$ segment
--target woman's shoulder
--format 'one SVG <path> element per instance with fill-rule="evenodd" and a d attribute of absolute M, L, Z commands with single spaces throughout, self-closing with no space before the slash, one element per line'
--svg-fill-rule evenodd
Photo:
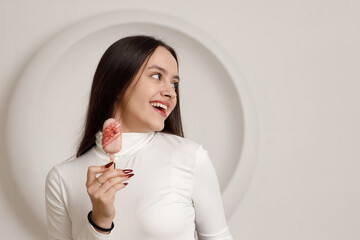
<path fill-rule="evenodd" d="M 185 159 L 188 159 L 191 164 L 194 164 L 196 160 L 197 159 L 204 154 L 207 154 L 207 152 L 203 147 L 202 145 L 196 142 L 189 139 L 172 134 L 159 132 L 158 134 L 157 132 L 157 144 L 162 145 L 160 146 L 164 149 L 168 150 L 163 152 L 165 153 L 166 152 L 180 156 L 182 160 L 180 161 L 185 161 Z"/>
<path fill-rule="evenodd" d="M 161 132 L 157 132 L 157 137 L 159 141 L 163 144 L 169 145 L 170 147 L 179 148 L 182 150 L 190 150 L 197 151 L 201 146 L 200 144 L 193 141 L 184 137 L 181 137 L 173 134 Z"/>
<path fill-rule="evenodd" d="M 79 157 L 73 156 L 59 163 L 55 164 L 49 172 L 48 175 L 52 175 L 56 174 L 61 175 L 69 175 L 76 174 L 78 170 L 79 171 L 83 171 L 84 168 L 86 168 L 91 165 L 92 161 L 96 160 L 93 156 L 93 149 L 91 149 Z"/>

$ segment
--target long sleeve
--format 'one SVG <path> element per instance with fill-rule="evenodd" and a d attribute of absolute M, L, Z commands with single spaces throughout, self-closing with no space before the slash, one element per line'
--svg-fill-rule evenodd
<path fill-rule="evenodd" d="M 215 170 L 207 153 L 202 147 L 200 147 L 197 154 L 197 158 L 195 166 L 194 186 L 192 196 L 194 204 L 196 217 L 195 220 L 198 237 L 199 240 L 233 240 L 225 218 L 219 185 Z"/>
<path fill-rule="evenodd" d="M 64 195 L 64 188 L 60 176 L 59 172 L 56 166 L 48 173 L 46 181 L 45 191 L 45 195 L 46 209 L 47 219 L 48 239 L 54 240 L 52 239 L 70 240 L 74 239 L 72 229 L 72 223 L 66 208 L 65 200 Z M 81 229 L 78 230 L 79 234 L 74 238 L 77 240 L 108 240 L 110 235 L 105 235 L 98 232 L 86 221 L 83 225 Z M 83 217 L 86 219 L 86 216 Z"/>

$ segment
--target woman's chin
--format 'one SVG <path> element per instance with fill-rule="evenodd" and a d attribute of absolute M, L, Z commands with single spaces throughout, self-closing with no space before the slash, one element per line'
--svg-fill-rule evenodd
<path fill-rule="evenodd" d="M 153 131 L 157 131 L 158 132 L 162 131 L 164 128 L 164 123 L 160 124 L 153 125 Z"/>

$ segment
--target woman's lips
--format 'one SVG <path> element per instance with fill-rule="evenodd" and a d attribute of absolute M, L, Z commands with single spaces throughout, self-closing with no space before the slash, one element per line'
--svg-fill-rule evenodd
<path fill-rule="evenodd" d="M 150 104 L 151 107 L 158 113 L 163 117 L 166 118 L 167 116 L 168 115 L 164 112 L 158 109 Z"/>

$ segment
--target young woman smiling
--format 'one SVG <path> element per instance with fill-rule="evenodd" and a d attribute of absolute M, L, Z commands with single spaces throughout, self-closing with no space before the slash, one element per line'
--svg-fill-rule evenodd
<path fill-rule="evenodd" d="M 218 182 L 215 171 L 206 151 L 198 144 L 184 138 L 181 121 L 178 84 L 180 79 L 178 72 L 178 63 L 175 51 L 162 41 L 149 36 L 131 36 L 119 40 L 109 47 L 100 60 L 93 81 L 84 132 L 76 157 L 53 167 L 46 180 L 46 204 L 49 239 L 116 239 L 145 240 L 155 239 L 188 240 L 195 238 L 217 240 L 232 239 L 224 214 Z M 122 132 L 122 148 L 115 156 L 116 169 L 102 148 L 102 127 L 105 120 L 112 117 L 121 122 Z"/>

